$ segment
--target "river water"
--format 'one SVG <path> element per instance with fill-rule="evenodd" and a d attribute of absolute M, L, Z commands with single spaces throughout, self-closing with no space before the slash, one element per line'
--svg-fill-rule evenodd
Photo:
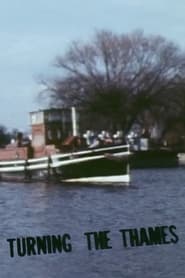
<path fill-rule="evenodd" d="M 99 186 L 35 183 L 0 183 L 0 277 L 40 278 L 45 277 L 52 278 L 56 277 L 69 278 L 119 278 L 123 277 L 134 278 L 155 278 L 184 278 L 185 266 L 185 168 L 172 168 L 168 169 L 132 170 L 132 182 L 129 187 L 115 186 Z M 10 257 L 10 249 L 7 239 L 13 238 L 32 237 L 48 235 L 64 235 L 66 233 L 70 236 L 71 252 L 62 251 L 62 253 L 34 255 L 20 257 L 15 252 L 14 257 Z M 124 247 L 120 231 L 122 229 L 147 227 L 166 226 L 174 225 L 179 239 L 177 243 L 148 246 L 144 245 L 139 247 Z M 109 245 L 113 248 L 98 250 L 88 250 L 85 232 L 109 231 Z"/>

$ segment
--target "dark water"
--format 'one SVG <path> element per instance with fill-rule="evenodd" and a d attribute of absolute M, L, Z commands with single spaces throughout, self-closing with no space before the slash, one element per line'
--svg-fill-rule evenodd
<path fill-rule="evenodd" d="M 56 277 L 69 278 L 77 277 L 84 278 L 119 278 L 123 277 L 134 278 L 144 277 L 149 278 L 159 277 L 164 278 L 185 278 L 185 272 L 185 169 L 181 168 L 153 170 L 132 170 L 132 183 L 130 187 L 126 188 L 118 186 L 87 186 L 37 183 L 33 184 L 0 183 L 0 277 L 40 278 L 45 277 L 52 278 Z M 19 257 L 11 258 L 7 238 L 14 238 L 64 234 L 65 233 L 71 234 L 72 252 Z M 165 226 L 176 225 L 179 238 L 178 244 L 159 245 L 124 248 L 119 230 L 128 228 L 153 227 L 160 225 Z M 112 249 L 88 251 L 84 232 L 110 230 Z"/>

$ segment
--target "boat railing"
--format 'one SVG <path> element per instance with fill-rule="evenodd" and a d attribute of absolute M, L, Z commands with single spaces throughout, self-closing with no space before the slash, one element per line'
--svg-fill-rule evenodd
<path fill-rule="evenodd" d="M 49 158 L 48 157 L 44 157 L 44 158 L 33 159 L 23 160 L 3 161 L 0 161 L 0 172 L 16 172 L 27 170 L 32 170 L 43 169 L 47 168 L 49 162 Z"/>
<path fill-rule="evenodd" d="M 127 150 L 123 152 L 124 154 L 129 155 L 130 153 L 130 145 L 126 144 L 128 145 L 111 146 L 109 147 L 102 147 L 94 149 L 91 149 L 79 151 L 75 151 L 65 154 L 56 154 L 52 155 L 52 159 L 59 159 L 70 158 L 74 156 L 78 156 L 98 153 L 103 152 L 113 151 L 116 150 L 125 149 Z"/>
<path fill-rule="evenodd" d="M 14 165 L 17 164 L 15 165 L 19 164 L 20 164 L 20 165 L 25 163 L 25 160 L 14 160 L 12 161 L 0 161 L 0 166 Z"/>
<path fill-rule="evenodd" d="M 115 157 L 116 156 L 129 156 L 130 154 L 129 145 L 118 145 L 120 146 L 115 146 L 105 147 L 88 150 L 79 151 L 63 154 L 55 154 L 50 156 L 46 156 L 41 158 L 35 158 L 24 160 L 2 161 L 0 161 L 0 172 L 12 172 L 10 171 L 16 172 L 32 170 L 44 170 L 42 169 L 48 170 L 48 168 L 56 168 L 61 166 L 68 165 L 74 163 L 84 162 L 90 160 L 100 159 L 104 157 L 106 156 L 104 155 L 111 153 L 112 150 Z"/>

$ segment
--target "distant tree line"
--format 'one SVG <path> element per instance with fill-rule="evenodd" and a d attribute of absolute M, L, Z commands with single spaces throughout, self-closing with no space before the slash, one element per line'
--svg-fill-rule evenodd
<path fill-rule="evenodd" d="M 5 126 L 0 124 L 0 147 L 4 147 L 9 144 L 11 143 L 11 139 L 15 140 L 16 141 L 18 137 L 18 136 L 20 133 L 17 128 L 10 130 L 8 130 Z"/>
<path fill-rule="evenodd" d="M 107 127 L 112 130 L 121 129 L 126 134 L 134 124 L 138 124 L 146 128 L 148 128 L 155 124 L 161 127 L 161 136 L 164 136 L 170 129 L 177 128 L 179 133 L 185 134 L 185 52 L 179 46 L 163 37 L 158 35 L 146 35 L 141 31 L 135 31 L 129 34 L 116 34 L 110 31 L 103 30 L 96 33 L 92 40 L 86 43 L 78 41 L 72 42 L 65 54 L 57 56 L 55 60 L 55 66 L 59 69 L 60 75 L 57 77 L 41 81 L 44 86 L 41 96 L 49 99 L 51 105 L 62 107 L 70 106 L 74 105 L 83 108 L 85 123 L 91 128 Z"/>
<path fill-rule="evenodd" d="M 0 126 L 0 147 L 3 147 L 9 143 L 10 143 L 11 137 L 11 136 L 10 132 L 8 132 L 5 126 L 1 125 Z"/>

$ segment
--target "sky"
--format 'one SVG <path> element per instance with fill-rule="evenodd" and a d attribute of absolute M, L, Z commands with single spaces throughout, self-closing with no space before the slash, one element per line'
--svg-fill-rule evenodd
<path fill-rule="evenodd" d="M 45 104 L 38 101 L 38 97 L 41 87 L 38 81 L 41 76 L 48 77 L 55 74 L 55 69 L 53 65 L 56 56 L 64 54 L 70 44 L 74 40 L 79 40 L 88 41 L 92 39 L 95 31 L 105 29 L 118 33 L 128 33 L 141 28 L 147 34 L 161 35 L 179 44 L 181 48 L 185 48 L 185 1 L 159 0 L 67 0 L 0 0 L 0 109 L 0 125 L 3 125 L 10 129 L 16 128 L 22 131 L 28 130 L 30 126 L 29 116 L 29 112 L 44 108 Z"/>

